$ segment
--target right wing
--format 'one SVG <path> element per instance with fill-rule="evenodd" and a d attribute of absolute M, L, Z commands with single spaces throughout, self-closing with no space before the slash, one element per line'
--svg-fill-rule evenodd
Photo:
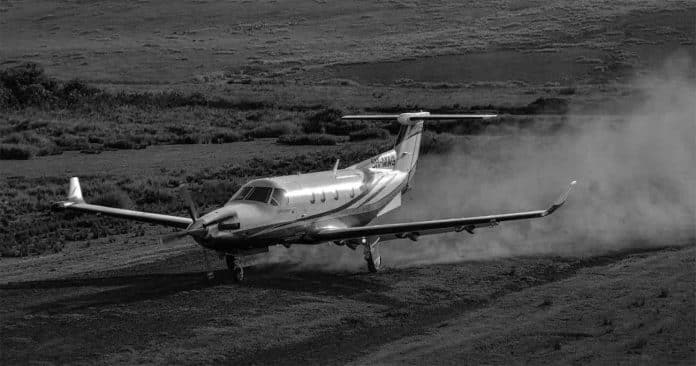
<path fill-rule="evenodd" d="M 72 210 L 99 214 L 132 220 L 180 228 L 187 228 L 194 222 L 191 218 L 144 212 L 110 207 L 90 204 L 86 203 L 82 195 L 81 188 L 77 177 L 71 177 L 67 200 L 54 203 L 53 208 L 57 210 Z"/>
<path fill-rule="evenodd" d="M 499 222 L 544 217 L 549 215 L 563 205 L 576 182 L 573 181 L 565 192 L 546 210 L 541 210 L 482 216 L 403 223 L 377 225 L 358 227 L 324 229 L 312 235 L 313 239 L 324 241 L 335 241 L 357 239 L 372 237 L 379 237 L 381 241 L 405 238 L 416 240 L 419 236 L 453 231 L 457 232 L 464 231 L 472 233 L 475 228 L 496 226 Z"/>

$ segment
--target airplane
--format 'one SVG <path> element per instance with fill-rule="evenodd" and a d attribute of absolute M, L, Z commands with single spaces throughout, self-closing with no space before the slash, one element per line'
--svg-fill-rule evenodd
<path fill-rule="evenodd" d="M 337 161 L 332 170 L 251 180 L 245 184 L 223 205 L 201 216 L 186 189 L 181 185 L 181 194 L 187 206 L 189 217 L 182 217 L 102 206 L 85 203 L 77 176 L 70 178 L 67 200 L 54 203 L 54 209 L 87 212 L 184 229 L 164 236 L 160 242 L 167 243 L 188 236 L 193 238 L 202 248 L 216 252 L 224 259 L 236 282 L 244 280 L 244 267 L 251 265 L 257 254 L 268 252 L 271 245 L 312 245 L 330 243 L 355 249 L 362 246 L 368 270 L 373 273 L 380 269 L 382 260 L 377 247 L 381 242 L 398 239 L 418 240 L 420 236 L 453 231 L 473 234 L 475 229 L 495 226 L 505 221 L 540 218 L 550 215 L 563 205 L 576 182 L 572 181 L 566 191 L 546 209 L 502 214 L 389 224 L 369 225 L 371 221 L 400 207 L 403 195 L 409 190 L 417 165 L 423 127 L 425 121 L 495 118 L 497 114 L 431 114 L 427 112 L 414 112 L 395 115 L 343 115 L 342 120 L 398 120 L 400 128 L 394 147 L 387 151 L 342 169 Z M 208 277 L 213 277 L 204 253 Z"/>

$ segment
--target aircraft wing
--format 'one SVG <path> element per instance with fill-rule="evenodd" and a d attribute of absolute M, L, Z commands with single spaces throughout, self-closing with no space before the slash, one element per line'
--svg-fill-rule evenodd
<path fill-rule="evenodd" d="M 123 209 L 91 204 L 86 203 L 83 198 L 79 181 L 77 177 L 70 178 L 70 185 L 67 200 L 54 203 L 53 208 L 57 210 L 72 210 L 110 216 L 132 220 L 180 228 L 188 228 L 193 222 L 191 218 L 175 216 Z"/>
<path fill-rule="evenodd" d="M 542 210 L 472 217 L 447 219 L 415 222 L 388 224 L 358 227 L 329 229 L 319 231 L 312 237 L 322 241 L 333 241 L 355 239 L 378 236 L 381 241 L 405 238 L 416 240 L 419 236 L 453 231 L 458 232 L 465 231 L 472 233 L 475 228 L 496 226 L 499 222 L 546 217 L 563 205 L 576 182 L 572 181 L 568 188 L 549 208 Z"/>

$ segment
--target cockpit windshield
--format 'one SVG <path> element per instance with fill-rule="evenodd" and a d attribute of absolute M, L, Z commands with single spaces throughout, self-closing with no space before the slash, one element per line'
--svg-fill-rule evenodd
<path fill-rule="evenodd" d="M 251 191 L 246 197 L 246 200 L 262 202 L 267 203 L 272 192 L 272 188 L 268 187 L 254 187 Z"/>
<path fill-rule="evenodd" d="M 243 188 L 234 195 L 230 201 L 242 201 L 240 200 L 255 201 L 265 203 L 270 203 L 271 205 L 278 206 L 284 204 L 287 200 L 284 189 L 274 189 L 270 187 L 260 187 L 248 186 Z"/>

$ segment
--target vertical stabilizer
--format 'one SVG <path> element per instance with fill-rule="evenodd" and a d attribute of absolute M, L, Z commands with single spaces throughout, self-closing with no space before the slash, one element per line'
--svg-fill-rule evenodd
<path fill-rule="evenodd" d="M 404 113 L 397 115 L 353 115 L 343 116 L 342 119 L 347 120 L 391 120 L 396 119 L 401 125 L 399 133 L 393 150 L 395 155 L 396 162 L 393 169 L 409 173 L 409 183 L 412 178 L 417 164 L 422 137 L 424 121 L 450 120 L 459 119 L 485 119 L 498 117 L 496 114 L 431 114 L 428 112 L 414 112 L 412 113 Z M 388 153 L 382 153 L 377 160 L 382 156 Z"/>

